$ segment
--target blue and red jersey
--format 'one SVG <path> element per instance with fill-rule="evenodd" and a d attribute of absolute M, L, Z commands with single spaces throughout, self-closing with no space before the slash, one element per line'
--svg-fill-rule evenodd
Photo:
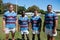
<path fill-rule="evenodd" d="M 42 20 L 41 20 L 40 16 L 32 16 L 31 19 L 31 21 L 30 21 L 32 25 L 32 30 L 37 30 L 38 32 L 40 25 L 38 24 L 40 24 Z"/>
<path fill-rule="evenodd" d="M 20 16 L 19 19 L 20 30 L 28 30 L 29 19 L 28 16 L 25 15 L 24 17 Z"/>
<path fill-rule="evenodd" d="M 53 29 L 55 25 L 55 20 L 58 20 L 58 18 L 56 14 L 57 13 L 52 12 L 50 13 L 46 13 L 45 16 L 45 22 L 46 28 L 51 29 Z"/>
<path fill-rule="evenodd" d="M 15 28 L 16 26 L 16 25 L 17 13 L 13 12 L 15 11 L 10 12 L 8 11 L 4 13 L 3 18 L 4 20 L 5 18 L 5 23 L 6 23 L 5 27 L 8 28 Z"/>

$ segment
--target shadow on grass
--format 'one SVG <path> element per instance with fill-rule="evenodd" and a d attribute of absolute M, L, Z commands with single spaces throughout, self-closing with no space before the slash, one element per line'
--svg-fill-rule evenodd
<path fill-rule="evenodd" d="M 14 39 L 17 40 L 23 40 L 19 38 L 16 38 L 18 39 Z M 13 39 L 8 39 L 11 40 Z"/>
<path fill-rule="evenodd" d="M 23 40 L 19 38 L 18 38 L 15 40 Z"/>
<path fill-rule="evenodd" d="M 57 31 L 60 31 L 60 29 L 57 29 Z"/>

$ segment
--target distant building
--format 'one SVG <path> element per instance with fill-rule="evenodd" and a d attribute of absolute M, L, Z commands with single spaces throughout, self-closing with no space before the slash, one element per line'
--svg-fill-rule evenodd
<path fill-rule="evenodd" d="M 31 12 L 26 12 L 25 14 L 29 16 L 33 16 L 35 14 Z M 38 13 L 38 15 L 41 15 L 41 13 Z"/>
<path fill-rule="evenodd" d="M 60 13 L 60 10 L 53 10 L 55 11 L 53 12 Z"/>
<path fill-rule="evenodd" d="M 31 12 L 26 12 L 25 14 L 29 16 L 33 16 L 35 14 Z"/>
<path fill-rule="evenodd" d="M 55 10 L 53 11 L 57 13 L 57 15 L 60 15 L 60 10 Z"/>

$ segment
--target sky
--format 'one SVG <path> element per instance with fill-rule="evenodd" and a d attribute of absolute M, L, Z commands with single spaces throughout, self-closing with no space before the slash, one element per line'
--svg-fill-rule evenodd
<path fill-rule="evenodd" d="M 51 4 L 53 8 L 53 10 L 60 10 L 60 0 L 2 0 L 4 4 L 5 3 L 9 3 L 7 2 L 14 4 L 16 4 L 20 6 L 25 6 L 25 8 L 27 8 L 33 5 L 35 5 L 39 7 L 40 9 L 47 10 L 46 8 L 48 4 Z"/>

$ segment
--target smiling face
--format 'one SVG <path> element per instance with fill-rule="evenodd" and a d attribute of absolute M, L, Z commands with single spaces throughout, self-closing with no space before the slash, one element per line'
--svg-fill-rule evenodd
<path fill-rule="evenodd" d="M 22 16 L 25 16 L 25 11 L 22 11 Z"/>
<path fill-rule="evenodd" d="M 10 13 L 12 10 L 13 12 L 14 7 L 13 9 L 13 5 L 10 5 L 9 8 Z"/>
<path fill-rule="evenodd" d="M 50 12 L 52 11 L 52 6 L 50 5 L 47 6 L 47 11 Z"/>
<path fill-rule="evenodd" d="M 34 12 L 35 17 L 36 16 L 38 12 L 37 11 L 36 9 Z"/>

